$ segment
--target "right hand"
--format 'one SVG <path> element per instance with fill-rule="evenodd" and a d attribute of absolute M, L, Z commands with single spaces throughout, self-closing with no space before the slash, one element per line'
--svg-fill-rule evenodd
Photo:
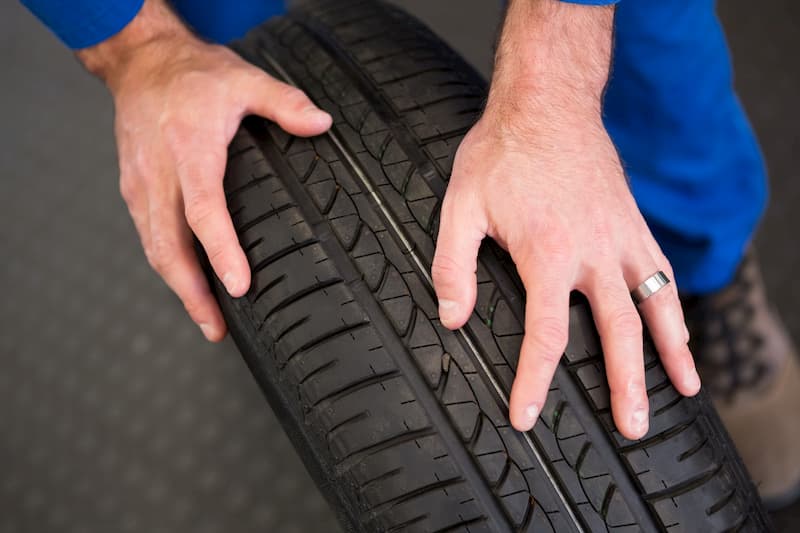
<path fill-rule="evenodd" d="M 642 323 L 629 291 L 655 271 L 662 270 L 672 277 L 671 267 L 653 238 L 629 190 L 617 153 L 601 122 L 599 112 L 562 112 L 557 116 L 545 117 L 546 110 L 564 106 L 546 106 L 532 113 L 533 120 L 490 100 L 485 113 L 460 144 L 442 207 L 439 234 L 432 272 L 443 326 L 453 329 L 463 326 L 471 315 L 476 301 L 476 263 L 480 242 L 489 235 L 510 252 L 526 289 L 525 333 L 510 398 L 509 415 L 515 429 L 529 431 L 543 408 L 552 379 L 567 344 L 570 291 L 578 290 L 587 295 L 602 344 L 611 396 L 612 415 L 621 433 L 631 439 L 641 438 L 648 430 L 648 400 L 644 373 Z M 701 386 L 692 359 L 677 291 L 673 282 L 639 306 L 651 330 L 665 368 L 680 393 L 695 395 Z M 502 102 L 514 99 L 496 98 Z"/>
<path fill-rule="evenodd" d="M 250 287 L 250 269 L 228 212 L 222 184 L 229 144 L 244 115 L 257 114 L 275 122 L 291 134 L 305 136 L 319 135 L 331 126 L 331 116 L 316 107 L 302 91 L 276 80 L 243 60 L 226 48 L 202 42 L 187 33 L 178 37 L 170 36 L 149 41 L 128 55 L 127 60 L 101 74 L 113 94 L 116 113 L 115 127 L 120 165 L 120 189 L 141 239 L 148 261 L 182 301 L 189 314 L 209 340 L 218 341 L 225 337 L 226 326 L 194 252 L 192 234 L 196 235 L 209 258 L 211 265 L 231 296 L 241 297 Z"/>

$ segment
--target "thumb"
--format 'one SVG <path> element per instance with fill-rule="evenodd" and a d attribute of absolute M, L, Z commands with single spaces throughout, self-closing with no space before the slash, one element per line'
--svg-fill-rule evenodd
<path fill-rule="evenodd" d="M 307 137 L 321 134 L 328 130 L 333 122 L 330 115 L 316 106 L 302 90 L 288 84 L 281 82 L 262 72 L 256 70 L 256 75 L 252 77 L 245 89 L 247 112 L 261 116 L 277 123 L 283 129 L 290 134 Z"/>
<path fill-rule="evenodd" d="M 449 329 L 455 329 L 463 326 L 469 318 L 475 305 L 477 289 L 476 274 L 478 249 L 486 233 L 485 228 L 484 217 L 475 215 L 483 211 L 470 195 L 458 194 L 451 186 L 446 195 L 442 207 L 438 237 L 432 267 L 432 275 L 434 286 L 439 302 L 439 317 L 442 324 Z"/>

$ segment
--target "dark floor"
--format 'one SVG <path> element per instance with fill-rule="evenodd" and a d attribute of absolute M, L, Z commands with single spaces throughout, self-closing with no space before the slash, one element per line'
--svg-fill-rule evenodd
<path fill-rule="evenodd" d="M 84 74 L 70 54 L 15 2 L 0 3 L 0 258 L 0 527 L 0 533 L 103 532 L 335 531 L 333 517 L 306 474 L 231 343 L 214 346 L 204 343 L 176 300 L 148 268 L 118 192 L 111 103 L 102 86 Z M 796 179 L 795 154 L 800 153 L 800 69 L 796 55 L 800 48 L 800 3 L 785 1 L 723 0 L 720 7 L 732 44 L 741 94 L 761 137 L 773 179 L 773 201 L 758 238 L 770 289 L 797 339 L 800 335 L 800 284 L 795 281 L 800 259 L 795 233 L 800 225 L 800 182 Z M 501 3 L 477 0 L 397 1 L 419 14 L 486 73 Z M 775 516 L 780 531 L 800 529 L 799 506 Z"/>

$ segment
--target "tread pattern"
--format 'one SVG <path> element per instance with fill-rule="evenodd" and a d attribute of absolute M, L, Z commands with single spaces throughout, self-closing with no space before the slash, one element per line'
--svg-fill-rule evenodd
<path fill-rule="evenodd" d="M 225 187 L 234 223 L 254 273 L 249 295 L 234 301 L 217 292 L 237 343 L 319 482 L 349 529 L 368 531 L 697 531 L 764 530 L 768 524 L 750 483 L 707 399 L 682 399 L 670 385 L 650 343 L 646 348 L 647 381 L 651 407 L 651 432 L 637 443 L 622 439 L 611 421 L 601 351 L 586 302 L 576 294 L 571 305 L 570 341 L 538 424 L 527 437 L 510 428 L 503 399 L 511 387 L 523 332 L 521 289 L 509 258 L 492 244 L 482 248 L 478 273 L 478 305 L 462 335 L 442 328 L 426 272 L 433 255 L 440 203 L 459 142 L 480 113 L 486 84 L 435 36 L 400 10 L 367 0 L 313 2 L 256 30 L 234 48 L 246 58 L 278 76 L 286 76 L 334 116 L 333 136 L 297 139 L 261 119 L 248 118 L 231 145 Z"/>

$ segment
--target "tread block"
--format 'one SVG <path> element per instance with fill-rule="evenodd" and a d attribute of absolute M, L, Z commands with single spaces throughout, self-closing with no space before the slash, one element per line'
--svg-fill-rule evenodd
<path fill-rule="evenodd" d="M 245 354 L 264 388 L 283 400 L 290 426 L 297 428 L 307 460 L 321 468 L 350 519 L 372 530 L 415 531 L 572 531 L 568 508 L 591 530 L 639 531 L 638 519 L 645 515 L 651 528 L 694 530 L 697 517 L 710 516 L 710 531 L 764 522 L 763 510 L 747 503 L 754 493 L 736 459 L 720 444 L 725 438 L 706 400 L 681 400 L 668 382 L 649 338 L 645 343 L 646 376 L 652 412 L 651 431 L 644 441 L 632 442 L 620 437 L 610 416 L 601 347 L 586 300 L 574 295 L 570 307 L 570 340 L 539 422 L 526 438 L 511 428 L 504 405 L 514 378 L 524 329 L 520 319 L 523 296 L 511 259 L 491 244 L 481 247 L 476 312 L 459 334 L 446 330 L 438 321 L 436 302 L 426 277 L 433 254 L 441 202 L 458 145 L 481 112 L 486 83 L 430 32 L 397 9 L 374 1 L 312 1 L 254 31 L 237 48 L 244 56 L 271 72 L 266 56 L 272 57 L 307 94 L 334 117 L 333 137 L 295 138 L 261 119 L 248 119 L 233 141 L 224 185 L 232 218 L 255 274 L 248 297 L 229 303 L 227 316 L 255 337 L 263 351 Z M 547 461 L 540 465 L 532 448 Z"/>

